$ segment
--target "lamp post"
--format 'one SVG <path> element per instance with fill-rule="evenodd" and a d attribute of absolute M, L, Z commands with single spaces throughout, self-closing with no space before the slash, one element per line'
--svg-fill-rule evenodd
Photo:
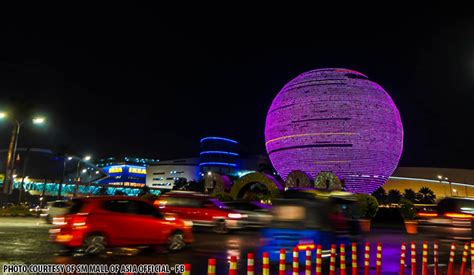
<path fill-rule="evenodd" d="M 10 117 L 10 120 L 12 122 L 13 126 L 11 137 L 8 149 L 6 162 L 5 173 L 5 177 L 3 185 L 3 194 L 11 194 L 13 189 L 13 172 L 15 164 L 16 153 L 18 138 L 20 131 L 22 125 L 23 125 L 24 121 L 21 121 L 13 117 Z M 34 117 L 32 120 L 33 124 L 40 125 L 44 124 L 46 119 L 43 117 Z M 5 112 L 0 112 L 0 119 L 4 119 L 9 118 L 9 115 Z"/>
<path fill-rule="evenodd" d="M 451 198 L 453 195 L 453 191 L 451 181 L 450 182 L 449 178 L 446 177 L 444 178 L 447 182 L 448 180 L 450 192 Z"/>
<path fill-rule="evenodd" d="M 77 172 L 76 176 L 75 186 L 74 190 L 73 197 L 76 197 L 77 195 L 78 190 L 79 186 L 80 178 L 80 166 L 82 161 L 86 162 L 91 160 L 91 156 L 88 155 L 83 158 L 84 159 L 79 158 L 78 161 L 76 171 Z"/>

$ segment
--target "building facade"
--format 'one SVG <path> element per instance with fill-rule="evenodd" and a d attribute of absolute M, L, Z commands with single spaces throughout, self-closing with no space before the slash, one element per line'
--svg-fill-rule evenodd
<path fill-rule="evenodd" d="M 185 158 L 181 159 L 176 159 L 172 160 L 162 161 L 156 164 L 151 165 L 147 167 L 146 176 L 146 184 L 148 187 L 165 189 L 169 190 L 173 189 L 175 181 L 182 180 L 188 181 L 199 180 L 201 176 L 199 165 L 200 158 Z"/>

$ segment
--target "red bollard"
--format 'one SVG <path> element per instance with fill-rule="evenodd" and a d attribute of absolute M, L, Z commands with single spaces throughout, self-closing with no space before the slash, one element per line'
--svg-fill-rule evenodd
<path fill-rule="evenodd" d="M 340 275 L 346 275 L 346 264 L 345 260 L 346 260 L 345 248 L 345 244 L 340 244 Z"/>
<path fill-rule="evenodd" d="M 369 275 L 370 261 L 370 244 L 367 242 L 365 245 L 364 265 L 364 275 Z"/>
<path fill-rule="evenodd" d="M 321 275 L 322 273 L 322 247 L 321 245 L 317 245 L 316 256 L 316 275 Z"/>
<path fill-rule="evenodd" d="M 416 275 L 416 243 L 413 241 L 412 240 L 411 247 L 411 275 Z"/>
<path fill-rule="evenodd" d="M 311 248 L 307 247 L 306 246 L 306 251 L 305 268 L 305 274 L 307 275 L 311 275 Z"/>
<path fill-rule="evenodd" d="M 269 267 L 270 269 L 269 262 L 269 256 L 268 252 L 263 252 L 263 258 L 262 271 L 262 275 L 269 275 L 270 273 Z"/>
<path fill-rule="evenodd" d="M 248 253 L 247 258 L 247 275 L 254 275 L 254 254 L 252 253 Z"/>
<path fill-rule="evenodd" d="M 286 263 L 286 250 L 284 249 L 280 249 L 279 267 L 279 274 L 281 275 L 285 275 Z"/>
<path fill-rule="evenodd" d="M 438 259 L 439 255 L 438 251 L 439 249 L 438 242 L 435 241 L 434 244 L 433 258 L 434 262 L 434 273 L 432 274 L 437 275 L 438 275 Z"/>
<path fill-rule="evenodd" d="M 471 275 L 474 275 L 474 241 L 471 241 Z"/>
<path fill-rule="evenodd" d="M 422 275 L 428 275 L 428 270 L 427 272 L 428 266 L 428 243 L 425 241 L 424 240 L 422 247 Z"/>
<path fill-rule="evenodd" d="M 191 275 L 191 264 L 184 264 L 184 270 L 183 275 Z"/>
<path fill-rule="evenodd" d="M 406 243 L 404 242 L 402 242 L 401 247 L 400 260 L 400 264 L 399 275 L 403 275 L 404 273 L 405 264 L 406 254 Z"/>
<path fill-rule="evenodd" d="M 231 256 L 230 260 L 229 275 L 237 275 L 237 261 L 236 256 Z"/>
<path fill-rule="evenodd" d="M 334 244 L 331 245 L 330 256 L 330 270 L 329 274 L 331 275 L 335 275 L 335 271 L 336 257 L 336 245 Z"/>
<path fill-rule="evenodd" d="M 296 246 L 293 250 L 292 268 L 292 271 L 293 275 L 298 275 L 299 271 L 299 264 L 298 255 L 299 251 L 297 247 Z"/>
<path fill-rule="evenodd" d="M 207 274 L 210 275 L 215 275 L 216 273 L 216 259 L 210 258 L 212 259 L 208 259 L 208 270 Z"/>
<path fill-rule="evenodd" d="M 454 241 L 451 245 L 449 260 L 448 266 L 447 275 L 451 275 L 453 274 L 453 270 L 455 251 L 455 246 Z"/>
<path fill-rule="evenodd" d="M 351 261 L 352 275 L 357 275 L 357 245 L 356 243 L 352 243 L 351 248 Z"/>
<path fill-rule="evenodd" d="M 381 243 L 378 243 L 377 246 L 376 263 L 376 275 L 381 275 L 382 259 L 382 247 Z"/>
<path fill-rule="evenodd" d="M 468 255 L 469 249 L 469 243 L 466 242 L 464 245 L 464 249 L 463 252 L 461 268 L 459 273 L 460 275 L 464 275 L 466 267 Z"/>

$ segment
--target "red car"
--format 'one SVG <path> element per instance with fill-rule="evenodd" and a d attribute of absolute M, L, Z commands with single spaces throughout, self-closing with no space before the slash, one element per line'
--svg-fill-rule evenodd
<path fill-rule="evenodd" d="M 155 207 L 150 203 L 137 198 L 122 196 L 110 196 L 106 197 L 93 197 L 76 199 L 72 200 L 72 205 L 67 214 L 62 217 L 53 217 L 53 224 L 59 226 L 50 230 L 50 240 L 71 249 L 82 249 L 87 254 L 99 254 L 105 251 L 106 247 L 113 246 L 135 246 L 144 245 L 157 246 L 165 245 L 171 251 L 180 250 L 193 241 L 192 230 L 192 223 L 173 217 L 166 217 Z"/>
<path fill-rule="evenodd" d="M 172 213 L 183 219 L 192 221 L 195 226 L 201 226 L 212 227 L 215 233 L 228 233 L 230 229 L 239 229 L 243 227 L 244 223 L 242 219 L 244 216 L 240 213 L 225 206 L 222 202 L 207 195 L 193 192 L 184 192 L 174 191 L 161 196 L 154 204 L 159 206 L 160 209 L 165 213 Z"/>

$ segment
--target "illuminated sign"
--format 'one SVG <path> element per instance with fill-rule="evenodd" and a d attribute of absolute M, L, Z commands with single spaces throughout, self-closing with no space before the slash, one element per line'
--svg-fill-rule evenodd
<path fill-rule="evenodd" d="M 133 167 L 129 167 L 129 173 L 142 174 L 146 174 L 146 169 L 144 168 Z"/>
<path fill-rule="evenodd" d="M 123 171 L 122 166 L 113 166 L 108 169 L 108 173 L 122 173 Z"/>
<path fill-rule="evenodd" d="M 107 184 L 115 185 L 132 186 L 136 187 L 143 186 L 146 181 L 146 166 L 139 166 L 133 165 L 135 166 L 125 165 L 115 165 L 113 166 L 104 167 L 104 171 L 110 176 L 100 181 L 100 183 Z"/>

